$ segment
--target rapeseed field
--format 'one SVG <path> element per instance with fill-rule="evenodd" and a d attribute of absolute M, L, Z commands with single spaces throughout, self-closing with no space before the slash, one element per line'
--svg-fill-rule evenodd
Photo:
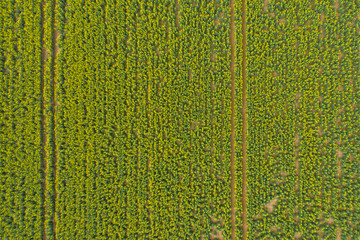
<path fill-rule="evenodd" d="M 258 239 L 360 239 L 360 98 L 359 94 L 360 54 L 360 2 L 355 0 L 78 0 L 0 0 L 0 240 L 37 239 L 41 240 L 84 239 L 209 239 L 213 240 Z"/>

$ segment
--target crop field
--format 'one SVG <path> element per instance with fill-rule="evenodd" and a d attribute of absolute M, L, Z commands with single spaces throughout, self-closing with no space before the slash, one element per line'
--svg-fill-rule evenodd
<path fill-rule="evenodd" d="M 360 0 L 46 0 L 0 0 L 0 239 L 70 240 L 79 239 L 194 239 L 198 240 L 313 239 L 360 240 Z"/>

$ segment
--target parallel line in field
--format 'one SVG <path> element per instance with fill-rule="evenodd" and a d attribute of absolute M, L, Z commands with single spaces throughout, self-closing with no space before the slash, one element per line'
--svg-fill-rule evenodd
<path fill-rule="evenodd" d="M 235 135 L 235 80 L 235 47 L 236 49 L 235 42 L 235 32 L 234 9 L 234 0 L 231 0 L 230 3 L 231 8 L 230 27 L 230 34 L 231 56 L 231 62 L 230 66 L 231 76 L 231 163 L 230 167 L 231 175 L 231 239 L 234 240 L 236 239 L 235 232 L 235 210 L 236 212 L 235 205 L 236 200 L 235 191 Z"/>
<path fill-rule="evenodd" d="M 247 211 L 246 207 L 247 187 L 246 182 L 247 184 L 246 171 L 246 139 L 247 135 L 246 134 L 247 130 L 246 119 L 246 106 L 247 102 L 246 97 L 246 11 L 245 13 L 246 7 L 246 0 L 242 0 L 242 51 L 243 55 L 242 56 L 242 94 L 242 156 L 243 154 L 242 163 L 242 211 L 243 233 L 243 239 L 246 240 L 247 238 Z"/>
<path fill-rule="evenodd" d="M 42 171 L 42 177 L 41 175 L 42 181 L 42 221 L 41 225 L 42 233 L 42 239 L 45 240 L 47 239 L 45 228 L 46 214 L 46 203 L 45 198 L 46 200 L 47 183 L 46 181 L 48 164 L 46 158 L 46 134 L 45 111 L 45 103 L 44 90 L 45 84 L 44 75 L 44 66 L 46 54 L 46 50 L 44 46 L 44 24 L 45 20 L 44 13 L 44 8 L 45 2 L 43 0 L 40 5 L 41 23 L 40 35 L 41 55 L 40 77 L 40 81 L 41 89 L 40 87 L 41 101 L 41 128 L 40 126 L 42 151 L 41 153 Z"/>
<path fill-rule="evenodd" d="M 57 154 L 56 135 L 55 133 L 56 123 L 55 119 L 56 115 L 56 107 L 55 109 L 56 103 L 55 98 L 56 94 L 55 92 L 56 76 L 55 72 L 56 68 L 56 62 L 57 56 L 59 49 L 57 45 L 57 35 L 55 31 L 55 24 L 56 12 L 57 0 L 52 0 L 52 17 L 51 21 L 52 37 L 52 48 L 51 48 L 53 52 L 51 60 L 51 76 L 52 80 L 51 89 L 51 103 L 52 119 L 51 119 L 53 127 L 51 133 L 53 141 L 52 140 L 53 155 L 54 153 L 53 160 L 53 191 L 54 195 L 53 214 L 53 219 L 54 239 L 57 240 L 56 229 L 56 208 L 57 192 L 56 188 L 57 170 L 58 152 Z"/>

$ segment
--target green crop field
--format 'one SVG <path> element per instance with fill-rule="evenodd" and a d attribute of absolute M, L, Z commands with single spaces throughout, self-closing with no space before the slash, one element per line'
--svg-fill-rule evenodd
<path fill-rule="evenodd" d="M 360 0 L 84 0 L 0 0 L 0 240 L 33 239 L 37 240 L 112 239 L 193 239 L 198 240 L 313 239 L 360 240 Z"/>

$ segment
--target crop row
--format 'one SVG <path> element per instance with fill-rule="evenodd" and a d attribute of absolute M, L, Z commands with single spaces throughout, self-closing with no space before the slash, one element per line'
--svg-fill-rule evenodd
<path fill-rule="evenodd" d="M 1 1 L 0 22 L 0 152 L 0 213 L 0 236 L 4 239 L 27 239 L 31 238 L 40 239 L 42 232 L 42 208 L 43 204 L 42 191 L 42 181 L 43 175 L 41 171 L 43 154 L 42 147 L 41 123 L 42 108 L 41 85 L 42 81 L 41 66 L 41 33 L 42 35 L 40 1 L 28 1 Z"/>

